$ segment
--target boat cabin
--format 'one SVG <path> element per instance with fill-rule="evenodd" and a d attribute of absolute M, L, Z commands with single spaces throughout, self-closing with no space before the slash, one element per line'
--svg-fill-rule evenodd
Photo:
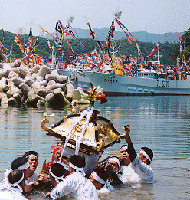
<path fill-rule="evenodd" d="M 158 78 L 158 75 L 156 71 L 152 70 L 140 70 L 142 71 L 137 71 L 137 77 L 147 78 L 156 79 Z"/>

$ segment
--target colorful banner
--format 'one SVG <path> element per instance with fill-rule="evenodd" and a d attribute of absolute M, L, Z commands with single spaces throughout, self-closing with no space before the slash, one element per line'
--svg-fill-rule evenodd
<path fill-rule="evenodd" d="M 123 31 L 126 36 L 127 39 L 130 44 L 134 42 L 132 41 L 138 41 L 128 29 L 117 19 L 116 18 L 114 19 L 116 22 L 120 27 Z M 131 35 L 132 38 L 130 38 Z"/>
<path fill-rule="evenodd" d="M 155 51 L 158 51 L 159 45 L 161 41 L 158 42 L 158 43 L 152 50 L 148 57 L 152 58 Z"/>
<path fill-rule="evenodd" d="M 19 34 L 16 35 L 14 40 L 17 45 L 18 45 L 20 49 L 23 54 L 25 53 L 25 50 L 21 43 L 21 40 Z"/>

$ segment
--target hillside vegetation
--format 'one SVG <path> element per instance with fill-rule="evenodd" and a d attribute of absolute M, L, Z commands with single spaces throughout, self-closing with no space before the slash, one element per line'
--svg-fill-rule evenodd
<path fill-rule="evenodd" d="M 64 58 L 68 63 L 71 58 L 68 55 L 68 51 L 70 51 L 70 47 L 72 46 L 73 50 L 78 54 L 88 54 L 94 50 L 96 48 L 97 50 L 97 46 L 96 41 L 95 41 L 90 38 L 82 38 L 78 32 L 79 37 L 81 37 L 81 40 L 85 47 L 81 46 L 78 39 L 68 39 L 68 42 L 70 45 L 66 44 L 63 46 L 63 50 L 65 54 Z M 137 57 L 138 52 L 135 43 L 129 44 L 127 39 L 123 38 L 120 39 L 112 41 L 113 46 L 115 47 L 115 51 L 118 51 L 118 54 Z M 176 64 L 176 60 L 173 51 L 176 47 L 175 43 L 164 42 L 166 43 L 160 43 L 159 50 L 160 48 L 160 62 L 163 64 Z M 16 34 L 6 31 L 5 32 L 5 40 L 6 48 L 8 48 L 10 52 L 11 46 L 13 43 L 13 49 L 12 53 L 11 58 L 20 58 L 24 57 L 24 54 L 22 54 L 20 49 L 16 43 L 14 41 Z M 43 57 L 48 57 L 51 55 L 51 51 L 48 46 L 47 43 L 46 38 L 40 37 L 39 36 L 38 45 L 35 52 L 35 53 Z M 152 50 L 156 45 L 156 43 L 138 41 L 138 44 L 143 56 L 144 57 L 149 55 Z M 27 44 L 28 38 L 28 34 L 22 34 L 20 36 L 23 47 L 26 41 Z M 3 39 L 2 30 L 0 30 L 0 40 L 4 45 Z M 50 40 L 51 45 L 53 45 L 53 40 Z M 102 41 L 102 42 L 105 48 L 105 41 Z M 38 38 L 34 36 L 34 41 Z M 157 57 L 152 59 L 157 60 Z"/>

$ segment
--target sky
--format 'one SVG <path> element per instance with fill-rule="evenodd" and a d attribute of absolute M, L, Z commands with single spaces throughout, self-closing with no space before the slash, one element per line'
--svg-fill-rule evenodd
<path fill-rule="evenodd" d="M 180 32 L 187 31 L 190 26 L 190 0 L 0 0 L 0 28 L 15 33 L 29 33 L 30 28 L 32 28 L 33 35 L 37 35 L 41 34 L 41 27 L 53 34 L 57 20 L 61 20 L 62 24 L 66 25 L 70 17 L 74 15 L 74 22 L 70 25 L 74 28 L 88 29 L 87 22 L 90 22 L 92 28 L 101 28 L 105 27 L 108 28 L 114 18 L 114 14 L 118 11 L 123 11 L 120 20 L 131 32 L 138 31 L 146 31 L 150 33 L 164 34 L 170 32 Z M 116 30 L 120 30 L 117 24 L 116 26 Z"/>

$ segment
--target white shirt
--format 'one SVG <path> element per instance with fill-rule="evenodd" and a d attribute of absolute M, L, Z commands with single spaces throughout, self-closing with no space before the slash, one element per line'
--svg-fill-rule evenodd
<path fill-rule="evenodd" d="M 38 178 L 39 174 L 36 172 L 34 172 L 34 173 L 31 177 L 26 180 L 25 181 L 26 186 L 27 185 L 31 182 L 38 182 Z"/>
<path fill-rule="evenodd" d="M 136 157 L 131 164 L 132 164 L 132 166 L 135 172 L 139 175 L 140 179 L 140 182 L 145 183 L 153 183 L 154 181 L 153 176 L 153 172 L 151 167 L 145 163 L 140 160 L 138 156 L 136 156 Z"/>
<path fill-rule="evenodd" d="M 95 187 L 91 181 L 83 176 L 82 173 L 78 172 L 73 172 L 73 173 L 69 175 L 52 190 L 50 194 L 51 198 L 55 199 L 63 197 L 65 195 L 67 195 L 67 197 L 78 198 L 76 199 L 87 200 L 97 200 L 98 198 L 97 191 Z"/>
<path fill-rule="evenodd" d="M 109 180 L 106 180 L 106 181 L 105 185 L 101 188 L 99 189 L 101 190 L 97 190 L 98 195 L 99 194 L 108 193 L 112 191 L 113 191 L 113 187 L 110 183 Z"/>
<path fill-rule="evenodd" d="M 8 184 L 8 176 L 11 171 L 12 173 L 12 169 L 6 169 L 4 175 L 2 182 L 6 184 Z"/>
<path fill-rule="evenodd" d="M 8 185 L 3 183 L 0 183 L 0 200 L 28 200 L 21 194 L 22 190 L 19 186 L 19 188 L 10 187 L 12 186 L 9 184 Z"/>
<path fill-rule="evenodd" d="M 140 182 L 140 178 L 139 176 L 135 171 L 132 165 L 132 163 L 130 163 L 126 166 L 121 166 L 120 172 L 121 170 L 122 174 L 120 178 L 120 180 L 124 183 L 138 183 Z"/>

